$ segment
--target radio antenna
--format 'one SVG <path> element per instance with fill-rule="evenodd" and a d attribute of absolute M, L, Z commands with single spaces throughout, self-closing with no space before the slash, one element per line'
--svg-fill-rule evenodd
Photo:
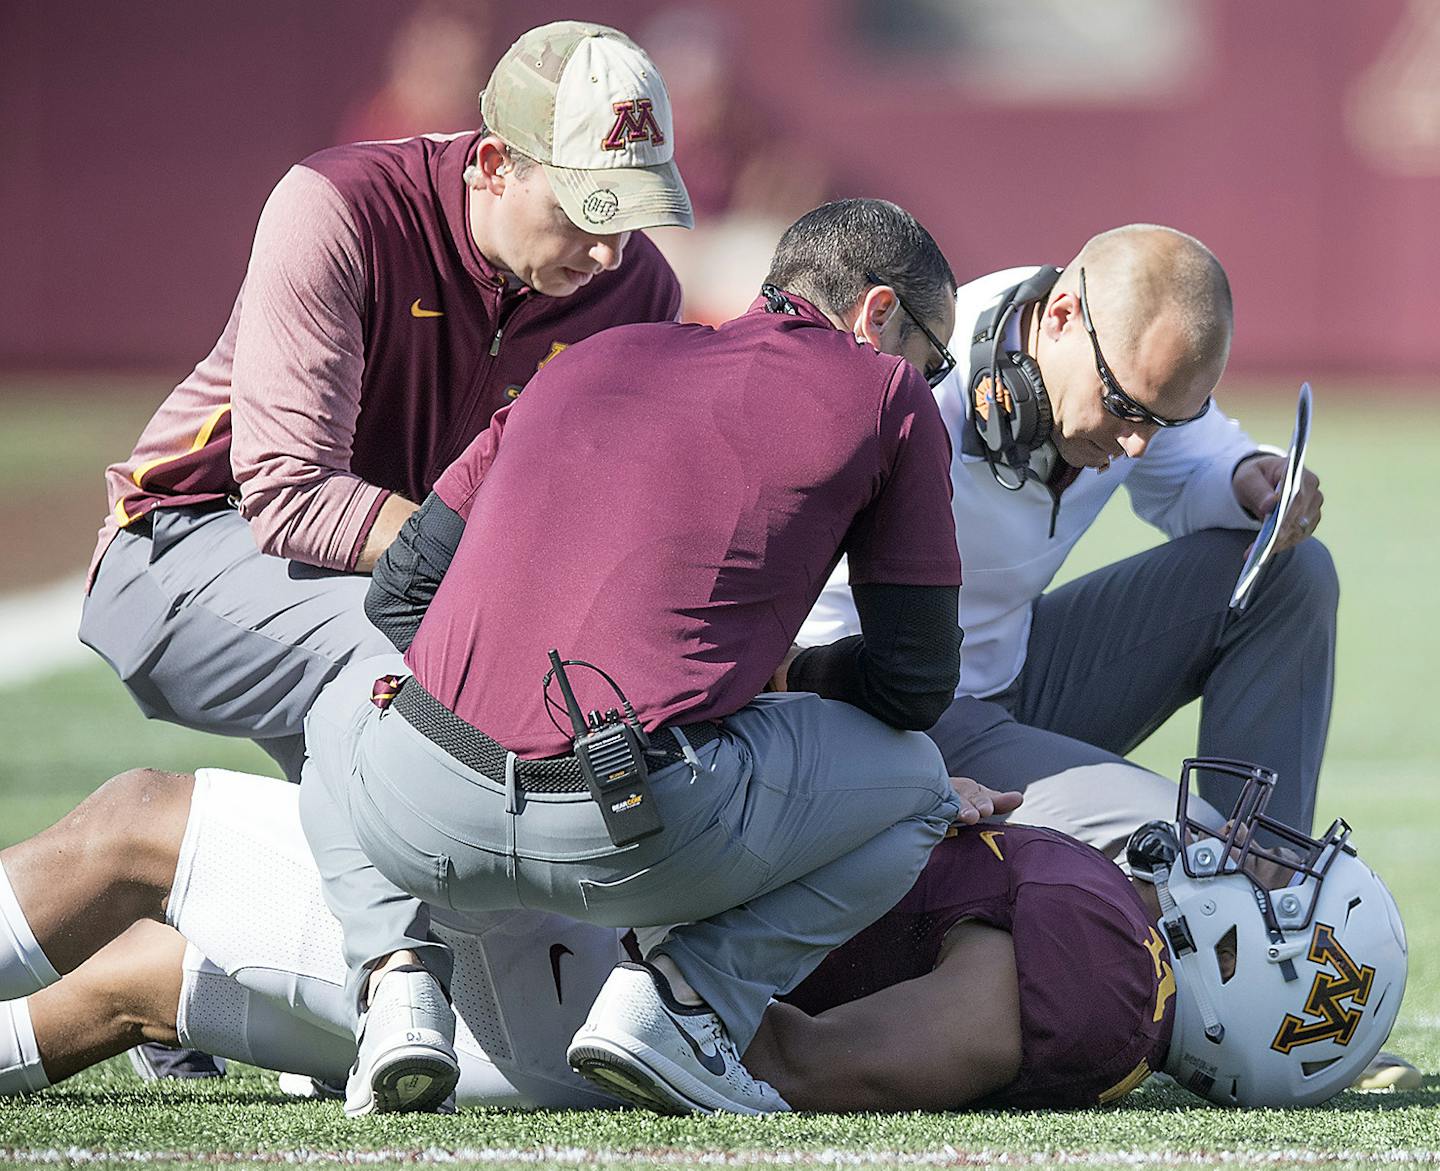
<path fill-rule="evenodd" d="M 552 648 L 549 652 L 549 658 L 554 676 L 558 682 L 574 732 L 577 737 L 587 734 L 588 728 L 567 676 L 564 663 L 559 656 L 558 650 Z"/>

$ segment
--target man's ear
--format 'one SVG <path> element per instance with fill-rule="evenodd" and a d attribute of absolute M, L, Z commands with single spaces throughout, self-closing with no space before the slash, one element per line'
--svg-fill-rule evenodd
<path fill-rule="evenodd" d="M 477 148 L 474 162 L 465 169 L 463 176 L 465 183 L 475 191 L 484 191 L 497 196 L 503 193 L 509 175 L 512 170 L 503 142 L 494 136 L 484 137 Z"/>
<path fill-rule="evenodd" d="M 1041 322 L 1041 331 L 1052 340 L 1058 338 L 1070 324 L 1081 328 L 1083 319 L 1080 310 L 1078 294 L 1072 291 L 1052 295 L 1045 306 Z"/>
<path fill-rule="evenodd" d="M 857 303 L 851 325 L 851 331 L 858 340 L 869 344 L 878 349 L 882 349 L 882 342 L 888 330 L 893 328 L 893 321 L 899 312 L 899 303 L 893 290 L 889 286 L 879 285 L 868 288 Z"/>

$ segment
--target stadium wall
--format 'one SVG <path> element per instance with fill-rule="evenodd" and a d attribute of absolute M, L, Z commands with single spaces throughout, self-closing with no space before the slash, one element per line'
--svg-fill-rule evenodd
<path fill-rule="evenodd" d="M 906 38 L 906 19 L 924 34 L 927 6 L 917 0 L 731 0 L 735 53 L 730 101 L 745 105 L 753 125 L 785 124 L 825 160 L 835 193 L 885 195 L 909 206 L 931 225 L 962 277 L 1004 264 L 1065 260 L 1092 231 L 1136 219 L 1173 223 L 1207 240 L 1230 269 L 1239 315 L 1234 365 L 1239 372 L 1305 375 L 1367 372 L 1431 382 L 1440 366 L 1433 273 L 1440 269 L 1440 6 L 1425 0 L 1269 0 L 1098 0 L 1065 6 L 1074 17 L 1129 21 L 1096 40 L 1083 22 L 1056 36 L 1056 4 L 1027 0 L 1036 35 L 1016 45 L 977 24 Z M 76 0 L 4 0 L 0 19 L 0 369 L 159 367 L 180 373 L 204 354 L 223 324 L 243 272 L 251 232 L 267 191 L 291 163 L 334 140 L 347 110 L 373 85 L 408 6 L 388 0 L 166 0 L 102 5 Z M 584 13 L 636 31 L 674 3 L 628 0 L 586 6 L 541 0 L 481 2 L 493 57 L 528 23 Z"/>

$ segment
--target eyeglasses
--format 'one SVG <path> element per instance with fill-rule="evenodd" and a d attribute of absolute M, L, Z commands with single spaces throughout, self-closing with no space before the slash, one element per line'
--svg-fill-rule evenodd
<path fill-rule="evenodd" d="M 956 360 L 945 345 L 926 325 L 916 313 L 907 305 L 894 286 L 873 272 L 865 272 L 865 279 L 872 285 L 883 285 L 890 288 L 901 308 L 911 319 L 938 353 L 941 360 L 940 365 L 932 370 L 928 368 L 923 375 L 931 389 L 937 387 L 956 366 Z"/>
<path fill-rule="evenodd" d="M 1087 304 L 1085 270 L 1081 266 L 1079 276 L 1079 301 L 1084 325 L 1094 349 L 1096 366 L 1103 388 L 1101 401 L 1104 409 L 1113 416 L 1124 420 L 1162 428 L 1178 427 L 1194 422 L 1206 414 L 1210 408 L 1212 400 L 1208 397 L 1200 410 L 1193 415 L 1182 419 L 1172 419 L 1158 416 L 1132 398 L 1120 385 L 1103 357 Z"/>

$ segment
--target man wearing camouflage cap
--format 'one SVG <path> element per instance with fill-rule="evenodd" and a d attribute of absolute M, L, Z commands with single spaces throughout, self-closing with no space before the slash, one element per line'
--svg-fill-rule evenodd
<path fill-rule="evenodd" d="M 603 26 L 563 21 L 527 32 L 504 54 L 482 96 L 480 129 L 458 135 L 350 145 L 322 151 L 289 170 L 262 212 L 244 285 L 216 349 L 164 400 L 130 457 L 107 471 L 110 505 L 93 566 L 81 637 L 114 666 L 147 716 L 258 741 L 294 780 L 302 758 L 301 719 L 321 686 L 355 653 L 391 649 L 361 613 L 367 573 L 442 470 L 557 351 L 610 325 L 675 318 L 680 288 L 668 266 L 638 228 L 692 224 L 689 200 L 673 159 L 673 130 L 664 82 L 648 56 L 623 34 Z"/>
<path fill-rule="evenodd" d="M 318 692 L 350 659 L 392 649 L 362 613 L 369 572 L 443 470 L 556 352 L 608 326 L 676 318 L 681 292 L 671 270 L 639 228 L 693 224 L 689 199 L 673 160 L 673 129 L 665 83 L 649 57 L 624 34 L 600 25 L 561 21 L 525 33 L 502 58 L 481 97 L 482 127 L 457 135 L 362 143 L 321 151 L 291 169 L 274 189 L 261 215 L 244 284 L 218 345 L 158 408 L 129 457 L 106 471 L 110 506 L 91 568 L 80 638 L 109 661 L 147 717 L 254 740 L 296 781 L 304 753 L 302 719 Z"/>

